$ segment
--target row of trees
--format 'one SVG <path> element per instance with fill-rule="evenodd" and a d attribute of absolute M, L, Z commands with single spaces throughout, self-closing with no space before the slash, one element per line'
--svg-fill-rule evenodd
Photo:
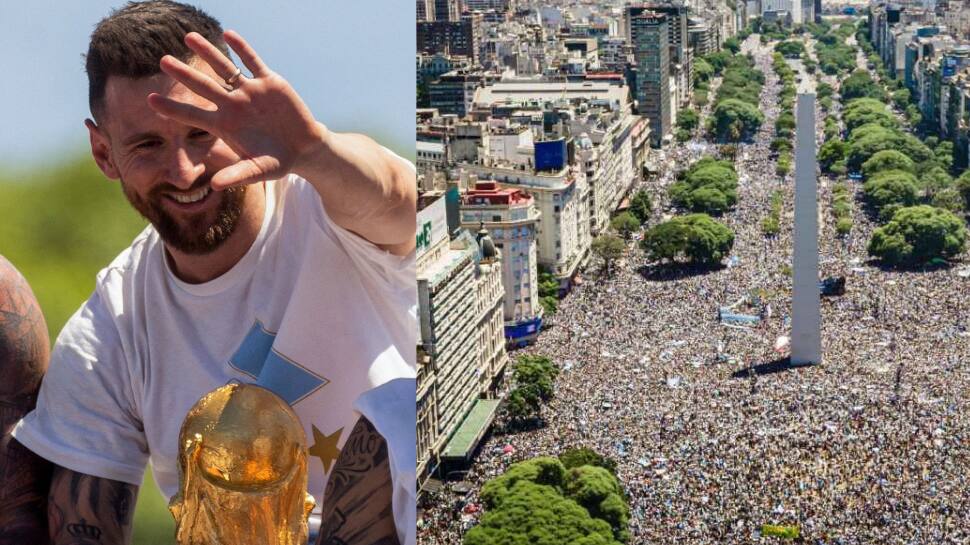
<path fill-rule="evenodd" d="M 755 68 L 753 60 L 749 56 L 736 54 L 728 57 L 722 66 L 722 81 L 718 90 L 716 102 L 707 128 L 709 133 L 716 139 L 723 142 L 731 141 L 736 143 L 753 135 L 764 121 L 764 116 L 759 107 L 759 100 L 761 89 L 764 83 L 764 74 Z M 722 51 L 714 55 L 723 56 L 726 52 Z"/>
<path fill-rule="evenodd" d="M 479 523 L 464 536 L 464 545 L 503 545 L 516 543 L 542 545 L 576 544 L 591 545 L 617 545 L 628 542 L 631 536 L 628 527 L 630 512 L 627 498 L 615 473 L 615 462 L 587 448 L 566 450 L 559 458 L 544 456 L 512 464 L 504 474 L 489 481 L 482 487 L 481 498 L 486 510 Z"/>
<path fill-rule="evenodd" d="M 919 266 L 939 260 L 947 260 L 965 252 L 967 235 L 966 223 L 954 212 L 960 213 L 965 201 L 959 189 L 962 182 L 956 183 L 950 175 L 953 164 L 953 144 L 928 139 L 924 142 L 904 129 L 897 118 L 885 103 L 889 94 L 885 86 L 887 76 L 883 68 L 880 80 L 874 80 L 868 72 L 858 70 L 841 83 L 841 96 L 846 102 L 842 118 L 848 135 L 846 142 L 831 138 L 820 148 L 819 157 L 822 168 L 831 172 L 848 171 L 860 173 L 864 177 L 863 194 L 874 215 L 882 225 L 874 231 L 868 247 L 869 254 L 892 266 Z M 842 211 L 848 217 L 850 204 L 847 195 L 836 194 L 833 200 L 833 212 Z M 909 98 L 897 90 L 893 97 L 900 109 Z"/>
<path fill-rule="evenodd" d="M 833 28 L 828 23 L 824 23 L 819 27 L 825 30 L 815 35 L 816 40 L 815 51 L 820 71 L 828 75 L 842 75 L 854 69 L 856 65 L 856 48 L 847 44 L 846 39 L 853 34 L 853 25 L 843 24 Z"/>
<path fill-rule="evenodd" d="M 780 232 L 780 225 L 781 213 L 783 206 L 783 196 L 781 190 L 775 190 L 772 194 L 770 204 L 770 210 L 768 216 L 762 219 L 761 226 L 762 231 L 765 236 L 770 237 L 777 236 Z"/>
<path fill-rule="evenodd" d="M 794 113 L 794 102 L 797 90 L 795 86 L 795 74 L 785 60 L 781 52 L 774 52 L 773 57 L 773 69 L 780 79 L 782 85 L 779 96 L 781 110 L 775 124 L 775 139 L 772 144 L 773 149 L 777 152 L 776 174 L 783 177 L 787 175 L 792 169 L 792 145 L 796 124 Z M 798 41 L 793 43 L 802 44 Z"/>

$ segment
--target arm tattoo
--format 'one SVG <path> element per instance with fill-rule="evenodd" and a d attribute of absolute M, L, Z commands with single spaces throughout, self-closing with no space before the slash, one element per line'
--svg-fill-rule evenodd
<path fill-rule="evenodd" d="M 82 474 L 65 468 L 55 466 L 48 501 L 48 518 L 50 526 L 50 544 L 55 545 L 126 545 L 130 543 L 132 530 L 133 506 L 139 487 L 124 482 Z"/>
<path fill-rule="evenodd" d="M 49 355 L 48 331 L 38 304 L 26 281 L 7 260 L 0 256 L 0 545 L 31 543 L 43 544 L 47 542 L 46 495 L 50 480 L 50 464 L 27 449 L 12 437 L 11 432 L 15 424 L 35 406 L 37 391 L 47 367 Z"/>
<path fill-rule="evenodd" d="M 328 481 L 322 507 L 322 525 L 317 545 L 399 545 L 392 510 L 392 486 L 387 446 L 384 439 L 366 418 L 361 417 L 348 438 L 336 462 Z"/>

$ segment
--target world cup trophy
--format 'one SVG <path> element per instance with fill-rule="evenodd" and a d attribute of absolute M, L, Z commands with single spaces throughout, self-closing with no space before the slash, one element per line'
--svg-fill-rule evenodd
<path fill-rule="evenodd" d="M 207 393 L 189 410 L 181 428 L 179 440 L 179 490 L 168 506 L 176 521 L 176 539 L 179 545 L 303 545 L 307 543 L 309 514 L 316 502 L 307 492 L 307 450 L 305 434 L 296 415 L 286 402 L 270 391 L 256 385 L 230 384 Z"/>

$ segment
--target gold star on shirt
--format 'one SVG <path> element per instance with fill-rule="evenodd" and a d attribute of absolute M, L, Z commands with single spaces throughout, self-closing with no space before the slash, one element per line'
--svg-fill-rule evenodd
<path fill-rule="evenodd" d="M 323 435 L 315 425 L 311 425 L 313 435 L 314 443 L 308 450 L 309 455 L 320 458 L 323 464 L 325 473 L 329 473 L 331 467 L 341 451 L 336 447 L 343 429 L 343 428 L 338 429 L 337 431 L 329 435 Z"/>

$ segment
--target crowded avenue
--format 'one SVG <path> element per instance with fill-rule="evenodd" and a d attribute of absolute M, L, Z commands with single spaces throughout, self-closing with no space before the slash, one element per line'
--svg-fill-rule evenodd
<path fill-rule="evenodd" d="M 803 544 L 913 544 L 970 542 L 970 405 L 970 269 L 965 261 L 932 270 L 898 271 L 881 268 L 867 257 L 866 246 L 874 226 L 859 203 L 852 208 L 854 227 L 847 238 L 837 238 L 829 207 L 834 179 L 819 179 L 821 278 L 845 276 L 845 294 L 821 299 L 823 363 L 798 369 L 784 365 L 785 341 L 790 334 L 793 174 L 780 179 L 769 147 L 778 113 L 779 77 L 772 71 L 772 43 L 763 46 L 755 33 L 742 44 L 765 75 L 760 107 L 766 118 L 755 138 L 740 144 L 736 165 L 740 177 L 737 207 L 720 218 L 736 235 L 732 256 L 719 269 L 704 271 L 659 267 L 648 262 L 636 240 L 630 240 L 625 256 L 608 276 L 594 261 L 559 306 L 551 327 L 529 348 L 511 353 L 549 355 L 560 368 L 554 399 L 542 409 L 543 428 L 511 432 L 499 418 L 463 480 L 445 482 L 423 510 L 419 541 L 426 544 L 456 544 L 478 515 L 476 490 L 512 462 L 586 446 L 618 461 L 618 476 L 630 499 L 632 543 L 724 544 L 772 542 L 758 532 L 763 524 L 799 525 Z M 698 136 L 662 151 L 660 174 L 640 183 L 655 199 L 652 226 L 671 213 L 666 192 L 678 172 L 698 158 L 717 154 L 717 146 Z M 767 238 L 759 227 L 775 190 L 784 194 L 780 234 Z M 758 301 L 743 312 L 761 317 L 752 328 L 720 322 L 718 307 Z M 824 113 L 816 111 L 820 142 Z M 850 190 L 858 195 L 861 185 L 850 182 Z"/>

